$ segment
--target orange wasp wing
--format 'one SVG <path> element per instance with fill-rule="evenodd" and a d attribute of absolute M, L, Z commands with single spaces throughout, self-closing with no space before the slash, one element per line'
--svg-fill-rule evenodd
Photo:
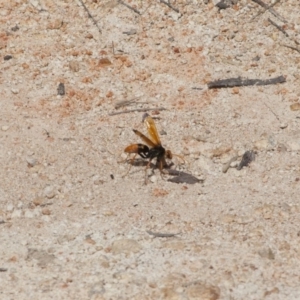
<path fill-rule="evenodd" d="M 153 148 L 153 146 L 154 148 L 156 144 L 154 143 L 147 137 L 139 131 L 134 129 L 133 128 L 134 133 L 140 137 L 147 145 Z"/>
<path fill-rule="evenodd" d="M 156 126 L 153 119 L 148 115 L 144 120 L 144 122 L 147 128 L 148 132 L 149 135 L 152 141 L 152 144 L 154 144 L 154 146 L 161 146 L 161 142 L 158 134 Z"/>

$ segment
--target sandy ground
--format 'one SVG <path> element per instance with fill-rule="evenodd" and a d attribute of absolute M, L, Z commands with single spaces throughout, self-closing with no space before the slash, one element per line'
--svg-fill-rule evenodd
<path fill-rule="evenodd" d="M 285 0 L 273 6 L 276 16 L 250 0 L 243 0 L 221 11 L 211 1 L 179 0 L 170 2 L 180 13 L 157 0 L 126 1 L 135 11 L 116 1 L 86 0 L 85 5 L 97 22 L 96 26 L 79 1 L 63 0 L 2 0 L 0 6 L 0 109 L 0 299 L 7 299 L 244 299 L 300 299 L 300 222 L 299 213 L 300 175 L 299 160 L 300 144 L 299 81 L 300 51 L 297 44 L 300 40 L 300 5 L 298 0 Z M 124 147 L 141 141 L 132 131 L 133 127 L 146 133 L 142 118 L 144 108 L 154 118 L 164 147 L 184 157 L 185 163 L 175 156 L 172 168 L 185 172 L 199 179 L 196 184 L 170 182 L 171 176 L 161 177 L 158 169 L 149 170 L 149 183 L 145 185 L 144 163 L 138 161 L 124 178 L 130 164 L 124 162 Z M 254 79 L 268 79 L 282 75 L 287 79 L 283 84 L 215 89 L 208 89 L 207 83 L 213 80 L 240 77 Z M 246 150 L 256 151 L 256 160 L 240 170 L 235 169 Z M 64 83 L 65 95 L 58 95 L 58 85 Z M 227 172 L 222 172 L 229 161 L 237 155 Z M 268 19 L 281 26 L 279 31 Z"/>

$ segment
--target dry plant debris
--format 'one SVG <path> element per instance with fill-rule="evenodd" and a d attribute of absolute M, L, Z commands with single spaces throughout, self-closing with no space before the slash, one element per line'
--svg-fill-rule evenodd
<path fill-rule="evenodd" d="M 299 0 L 272 1 L 232 0 L 224 10 L 215 6 L 218 1 L 88 0 L 73 1 L 69 0 L 11 0 L 0 2 L 0 94 L 1 98 L 0 131 L 0 281 L 1 299 L 69 299 L 299 299 L 299 266 L 300 190 L 299 161 L 300 149 L 299 80 L 300 58 L 299 54 L 300 24 Z M 160 178 L 159 170 L 155 169 L 148 185 L 144 185 L 144 167 L 134 166 L 130 176 L 122 178 L 128 165 L 118 163 L 133 128 L 143 130 L 141 118 L 145 110 L 153 117 L 159 118 L 160 131 L 167 149 L 175 149 L 187 161 L 165 179 L 175 179 L 177 184 Z M 215 80 L 232 78 L 273 79 L 283 75 L 286 81 L 282 84 L 209 89 L 206 84 Z M 257 157 L 250 166 L 237 171 L 238 161 L 230 158 L 241 157 L 249 148 L 257 151 Z M 229 161 L 231 167 L 225 175 L 221 170 Z M 181 232 L 176 236 L 158 237 Z M 65 91 L 57 88 L 64 83 Z M 192 179 L 202 181 L 189 184 Z"/>

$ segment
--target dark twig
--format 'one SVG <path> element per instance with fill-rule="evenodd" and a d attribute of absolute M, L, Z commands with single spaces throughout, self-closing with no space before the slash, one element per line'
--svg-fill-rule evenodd
<path fill-rule="evenodd" d="M 102 32 L 96 21 L 89 11 L 85 4 L 84 4 L 82 0 L 79 0 L 83 7 L 87 13 L 89 17 L 93 22 L 98 29 L 101 34 Z"/>
<path fill-rule="evenodd" d="M 135 102 L 137 101 L 134 101 L 138 99 L 142 97 L 135 97 L 135 98 L 128 100 L 124 100 L 118 101 L 115 105 L 115 109 L 118 109 L 122 107 L 127 106 L 134 104 L 140 104 L 144 103 L 144 104 L 147 102 Z"/>
<path fill-rule="evenodd" d="M 287 23 L 287 21 L 276 12 L 272 7 L 280 1 L 280 0 L 275 1 L 272 5 L 268 5 L 262 1 L 260 0 L 252 0 L 252 1 L 261 6 L 266 10 L 264 11 L 268 10 L 276 17 L 280 20 L 285 23 Z"/>
<path fill-rule="evenodd" d="M 296 51 L 300 53 L 300 49 L 297 47 L 291 46 L 284 44 L 281 45 L 288 48 L 289 48 Z"/>
<path fill-rule="evenodd" d="M 271 108 L 272 107 L 268 106 L 264 101 L 263 103 L 271 112 L 280 123 L 281 123 L 281 121 L 277 115 Z"/>
<path fill-rule="evenodd" d="M 155 237 L 173 237 L 180 234 L 181 233 L 165 233 L 153 232 L 149 230 L 145 231 L 150 235 L 154 236 Z"/>
<path fill-rule="evenodd" d="M 135 109 L 124 111 L 112 113 L 109 114 L 109 116 L 113 116 L 116 115 L 129 113 L 134 112 L 142 112 L 149 111 L 153 110 L 158 111 L 166 110 L 166 108 L 162 107 L 158 108 L 147 108 Z"/>
<path fill-rule="evenodd" d="M 280 26 L 273 21 L 269 18 L 268 17 L 268 21 L 280 31 L 287 37 L 289 37 L 288 33 Z"/>
<path fill-rule="evenodd" d="M 118 2 L 126 7 L 131 10 L 140 15 L 141 15 L 140 11 L 139 11 L 133 7 L 127 4 L 121 0 L 118 0 Z"/>
<path fill-rule="evenodd" d="M 176 8 L 174 7 L 169 3 L 163 0 L 160 0 L 160 3 L 162 3 L 166 5 L 173 10 L 178 13 L 180 13 L 180 11 Z"/>
<path fill-rule="evenodd" d="M 6 268 L 1 267 L 0 270 L 0 272 L 5 272 L 9 270 Z"/>
<path fill-rule="evenodd" d="M 264 85 L 268 85 L 287 82 L 284 76 L 280 76 L 278 77 L 277 77 L 265 80 L 255 79 L 242 79 L 241 77 L 235 78 L 231 78 L 222 80 L 218 80 L 214 81 L 208 83 L 208 87 L 209 89 L 216 88 L 224 88 L 240 86 L 250 86 L 255 85 L 259 86 Z"/>
<path fill-rule="evenodd" d="M 265 13 L 266 11 L 270 9 L 277 4 L 280 0 L 276 0 L 275 2 L 270 5 L 269 6 L 265 4 L 266 6 L 264 7 L 263 5 L 264 9 L 264 10 L 258 13 L 252 18 L 252 20 L 256 18 L 258 16 Z M 256 3 L 258 4 L 257 1 Z"/>

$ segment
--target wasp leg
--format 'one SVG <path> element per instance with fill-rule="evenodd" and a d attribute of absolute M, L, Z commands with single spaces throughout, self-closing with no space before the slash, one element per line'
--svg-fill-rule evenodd
<path fill-rule="evenodd" d="M 148 176 L 147 171 L 151 164 L 152 159 L 150 159 L 145 169 L 145 185 L 147 185 L 148 181 Z"/>
<path fill-rule="evenodd" d="M 126 158 L 119 161 L 116 162 L 118 163 L 123 163 L 127 161 L 130 154 L 128 154 Z M 121 152 L 119 156 L 123 155 L 122 154 Z"/>
<path fill-rule="evenodd" d="M 160 160 L 159 162 L 159 166 L 160 174 L 162 179 L 165 180 L 164 176 L 162 175 L 165 174 L 166 174 L 163 170 L 164 165 L 163 160 Z"/>
<path fill-rule="evenodd" d="M 165 180 L 165 177 L 162 175 L 168 175 L 169 173 L 162 168 L 166 167 L 169 168 L 169 166 L 166 162 L 165 159 L 163 159 L 159 161 L 158 164 L 159 164 L 158 167 L 159 165 L 160 174 L 162 179 Z"/>
<path fill-rule="evenodd" d="M 135 159 L 138 154 L 136 154 L 133 156 L 134 157 L 130 159 L 130 166 L 128 170 L 122 177 L 123 179 L 127 174 L 128 176 L 128 174 L 130 171 L 132 166 Z M 128 156 L 126 159 L 127 161 Z"/>

